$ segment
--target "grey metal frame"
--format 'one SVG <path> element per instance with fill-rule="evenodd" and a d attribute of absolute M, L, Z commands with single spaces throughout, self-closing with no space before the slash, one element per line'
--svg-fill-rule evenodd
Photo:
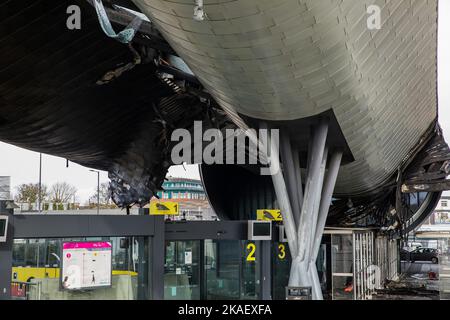
<path fill-rule="evenodd" d="M 128 216 L 86 215 L 14 215 L 10 218 L 12 225 L 14 238 L 24 239 L 29 238 L 36 238 L 97 237 L 132 236 L 154 236 L 156 232 L 156 217 L 145 215 Z"/>
<path fill-rule="evenodd" d="M 191 221 L 187 222 L 165 223 L 165 240 L 201 240 L 205 239 L 218 240 L 247 240 L 247 221 Z"/>
<path fill-rule="evenodd" d="M 10 298 L 11 281 L 12 259 L 12 255 L 13 235 L 14 231 L 12 223 L 12 219 L 9 219 L 8 226 L 9 231 L 7 235 L 6 242 L 0 243 L 0 300 L 9 300 Z M 0 200 L 0 213 L 7 214 L 11 217 L 13 210 L 5 208 L 5 202 Z"/>

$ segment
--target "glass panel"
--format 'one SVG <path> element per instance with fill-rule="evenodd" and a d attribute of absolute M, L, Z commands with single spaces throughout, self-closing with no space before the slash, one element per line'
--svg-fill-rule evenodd
<path fill-rule="evenodd" d="M 259 242 L 237 241 L 229 241 L 225 240 L 221 241 L 205 240 L 205 268 L 206 290 L 206 298 L 209 300 L 216 300 L 220 299 L 225 300 L 235 300 L 244 299 L 248 300 L 257 299 L 260 295 L 260 273 Z"/>
<path fill-rule="evenodd" d="M 290 272 L 290 268 L 292 260 L 290 254 L 289 248 L 287 243 L 281 243 L 277 243 L 273 243 L 272 250 L 272 300 L 286 300 L 286 286 L 288 285 Z"/>
<path fill-rule="evenodd" d="M 12 293 L 13 298 L 36 300 L 129 300 L 138 299 L 138 289 L 142 298 L 148 298 L 148 268 L 143 266 L 149 266 L 148 253 L 148 238 L 116 237 L 99 238 L 35 239 L 15 239 L 13 246 Z M 112 283 L 110 287 L 72 291 L 62 289 L 60 274 L 61 247 L 63 242 L 76 241 L 97 241 L 99 240 L 112 242 Z"/>
<path fill-rule="evenodd" d="M 423 205 L 428 194 L 427 192 L 420 192 L 419 194 L 418 192 L 419 198 L 419 206 Z"/>
<path fill-rule="evenodd" d="M 440 248 L 440 253 L 438 261 L 439 261 L 439 282 L 440 300 L 450 300 L 450 251 L 448 250 L 450 243 L 448 239 L 441 241 Z"/>
<path fill-rule="evenodd" d="M 419 208 L 419 197 L 417 193 L 413 193 L 409 194 L 409 204 L 410 208 L 413 213 L 417 212 L 417 211 Z"/>
<path fill-rule="evenodd" d="M 240 257 L 240 245 L 239 241 L 221 241 L 205 240 L 205 266 L 206 288 L 206 298 L 209 300 L 226 300 L 230 299 L 238 300 L 240 297 L 240 271 L 239 261 Z"/>
<path fill-rule="evenodd" d="M 332 296 L 333 300 L 353 300 L 354 296 L 354 291 L 353 274 L 354 270 L 353 261 L 353 234 L 348 234 L 344 235 L 332 235 L 332 244 L 331 248 L 332 262 Z"/>
<path fill-rule="evenodd" d="M 242 249 L 245 249 L 240 252 L 246 252 L 242 257 L 242 264 L 241 299 L 246 300 L 250 300 L 257 299 L 259 295 L 260 283 L 260 264 L 259 251 L 258 247 L 260 242 L 241 241 Z"/>
<path fill-rule="evenodd" d="M 332 240 L 333 273 L 353 273 L 353 235 L 333 235 Z"/>
<path fill-rule="evenodd" d="M 200 241 L 170 241 L 166 243 L 166 255 L 164 281 L 164 297 L 168 300 L 200 300 Z"/>
<path fill-rule="evenodd" d="M 334 276 L 333 279 L 333 300 L 352 300 L 354 299 L 353 290 L 350 289 L 353 282 L 353 277 L 348 277 Z"/>

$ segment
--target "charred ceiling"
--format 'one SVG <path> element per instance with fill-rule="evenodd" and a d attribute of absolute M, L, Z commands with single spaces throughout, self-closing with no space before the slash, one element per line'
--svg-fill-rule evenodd
<path fill-rule="evenodd" d="M 69 30 L 66 26 L 66 9 L 74 1 L 33 0 L 10 1 L 0 6 L 0 18 L 2 22 L 0 30 L 0 80 L 0 140 L 32 150 L 59 156 L 88 167 L 109 171 L 114 201 L 121 207 L 147 203 L 156 190 L 160 189 L 168 168 L 171 164 L 167 152 L 168 145 L 164 141 L 174 127 L 189 127 L 187 123 L 208 118 L 207 105 L 194 95 L 184 90 L 185 83 L 163 78 L 154 63 L 162 53 L 159 49 L 148 46 L 160 40 L 153 38 L 145 44 L 139 41 L 128 46 L 107 38 L 100 28 L 95 12 L 86 1 L 75 1 L 82 8 L 82 24 L 80 30 Z M 159 41 L 160 47 L 164 47 L 164 43 Z"/>
<path fill-rule="evenodd" d="M 432 213 L 440 198 L 442 191 L 447 190 L 449 183 L 447 179 L 449 172 L 450 150 L 443 137 L 442 131 L 437 121 L 429 129 L 415 148 L 410 153 L 400 168 L 396 176 L 392 177 L 390 181 L 385 184 L 384 189 L 371 196 L 336 199 L 331 207 L 327 225 L 336 226 L 359 227 L 378 227 L 382 226 L 382 230 L 399 235 L 406 235 L 420 225 Z"/>

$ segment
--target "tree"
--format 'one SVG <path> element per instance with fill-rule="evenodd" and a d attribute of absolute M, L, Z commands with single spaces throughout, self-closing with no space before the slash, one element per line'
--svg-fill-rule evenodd
<path fill-rule="evenodd" d="M 17 194 L 15 197 L 15 201 L 18 202 L 25 203 L 25 202 L 30 204 L 33 203 L 37 203 L 39 199 L 39 184 L 36 184 L 30 183 L 28 184 L 22 184 L 17 187 Z M 45 201 L 48 196 L 47 186 L 45 185 L 41 185 L 41 201 Z"/>
<path fill-rule="evenodd" d="M 68 203 L 75 195 L 77 191 L 77 189 L 73 186 L 66 182 L 56 182 L 51 188 L 49 194 L 50 201 L 54 203 Z"/>
<path fill-rule="evenodd" d="M 111 195 L 109 187 L 109 183 L 105 182 L 107 183 L 104 183 L 100 184 L 100 204 L 102 205 L 106 205 L 108 206 L 112 204 L 111 201 Z M 94 195 L 93 195 L 89 198 L 89 202 L 92 204 L 96 204 L 97 202 L 97 189 Z"/>

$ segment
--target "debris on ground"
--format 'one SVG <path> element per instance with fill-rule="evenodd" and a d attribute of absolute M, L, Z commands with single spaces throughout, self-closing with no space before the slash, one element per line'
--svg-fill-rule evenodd
<path fill-rule="evenodd" d="M 440 300 L 439 283 L 436 274 L 432 275 L 426 273 L 424 274 L 415 274 L 408 276 L 404 275 L 397 281 L 391 281 L 386 284 L 386 288 L 382 290 L 377 290 L 376 294 L 373 296 L 373 300 Z"/>

